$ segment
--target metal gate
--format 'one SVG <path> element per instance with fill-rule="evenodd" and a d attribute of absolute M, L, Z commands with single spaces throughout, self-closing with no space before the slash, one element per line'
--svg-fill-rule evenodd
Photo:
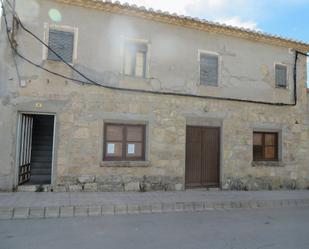
<path fill-rule="evenodd" d="M 18 184 L 21 184 L 26 182 L 30 180 L 31 166 L 31 154 L 32 138 L 33 118 L 31 115 L 23 114 L 21 116 L 20 128 L 19 145 L 18 170 L 19 170 L 18 179 Z"/>
<path fill-rule="evenodd" d="M 186 187 L 207 187 L 211 186 L 218 187 L 220 180 L 220 128 L 216 127 L 199 127 L 189 126 L 188 125 L 186 135 Z"/>

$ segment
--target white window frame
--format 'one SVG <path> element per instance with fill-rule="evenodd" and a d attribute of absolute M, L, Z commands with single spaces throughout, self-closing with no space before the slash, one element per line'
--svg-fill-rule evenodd
<path fill-rule="evenodd" d="M 275 62 L 274 65 L 274 82 L 275 88 L 280 89 L 289 89 L 289 68 L 287 64 L 279 62 Z M 276 80 L 276 67 L 277 65 L 282 66 L 284 66 L 286 69 L 286 86 L 284 87 L 278 86 Z"/>
<path fill-rule="evenodd" d="M 129 77 L 141 79 L 146 79 L 150 78 L 150 61 L 151 55 L 150 50 L 151 48 L 150 41 L 146 39 L 137 38 L 125 37 L 123 35 L 122 40 L 120 54 L 121 52 L 121 68 L 120 66 L 121 71 L 121 75 L 122 75 L 125 77 Z M 125 61 L 125 44 L 126 42 L 137 43 L 144 43 L 147 47 L 147 51 L 145 65 L 146 66 L 145 71 L 145 77 L 142 77 L 133 75 L 129 75 L 125 74 L 125 70 L 124 65 Z"/>
<path fill-rule="evenodd" d="M 221 86 L 221 81 L 222 77 L 221 75 L 221 71 L 222 65 L 221 67 L 222 61 L 222 57 L 218 52 L 210 51 L 206 50 L 198 49 L 198 69 L 199 67 L 198 74 L 198 83 L 200 86 L 211 87 L 217 87 Z M 200 75 L 201 69 L 200 59 L 202 54 L 205 55 L 207 55 L 214 56 L 214 55 L 218 57 L 218 73 L 217 78 L 218 76 L 218 81 L 216 86 L 210 85 L 206 85 L 201 83 L 201 79 Z"/>
<path fill-rule="evenodd" d="M 68 64 L 74 65 L 73 64 L 76 62 L 77 58 L 77 54 L 78 38 L 78 28 L 64 25 L 59 25 L 44 23 L 44 39 L 43 39 L 46 44 L 48 44 L 49 40 L 49 30 L 52 29 L 66 32 L 70 32 L 74 34 L 74 40 L 73 49 L 72 62 Z M 43 61 L 49 61 L 48 58 L 48 49 L 44 44 L 43 46 L 43 58 L 42 56 Z"/>

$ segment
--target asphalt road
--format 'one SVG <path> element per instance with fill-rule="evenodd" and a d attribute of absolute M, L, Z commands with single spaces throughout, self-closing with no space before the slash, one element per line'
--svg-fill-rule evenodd
<path fill-rule="evenodd" d="M 78 218 L 15 220 L 0 221 L 0 249 L 49 249 L 53 248 L 62 249 L 100 249 L 151 249 L 155 248 L 166 249 L 266 249 L 274 248 L 279 249 L 309 249 L 309 208 L 303 208 L 293 209 L 283 208 L 277 209 L 225 210 L 190 213 L 175 213 L 140 215 L 124 215 L 97 217 Z"/>

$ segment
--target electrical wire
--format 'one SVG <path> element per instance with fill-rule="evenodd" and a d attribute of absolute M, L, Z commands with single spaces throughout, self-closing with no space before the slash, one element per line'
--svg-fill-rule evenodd
<path fill-rule="evenodd" d="M 13 7 L 9 0 L 5 0 L 10 8 L 13 10 Z M 3 2 L 1 0 L 2 4 L 3 6 Z"/>
<path fill-rule="evenodd" d="M 4 20 L 5 20 L 6 32 L 9 43 L 13 53 L 14 55 L 14 53 L 27 62 L 33 65 L 34 66 L 39 68 L 47 72 L 55 75 L 66 79 L 68 80 L 72 80 L 72 78 L 64 76 L 64 75 L 54 72 L 45 68 L 40 65 L 35 63 L 28 59 L 24 56 L 18 52 L 18 50 L 14 47 L 13 43 L 9 34 L 10 32 L 8 25 L 7 19 L 6 17 L 6 13 L 4 8 L 2 4 L 3 14 Z M 86 82 L 75 79 L 74 80 L 76 81 L 85 84 Z M 3 3 L 2 0 L 1 1 L 3 5 Z"/>
<path fill-rule="evenodd" d="M 295 57 L 293 73 L 294 89 L 294 105 L 298 104 L 297 103 L 297 88 L 296 84 L 297 80 L 297 65 L 298 55 L 301 55 L 309 57 L 309 55 L 300 51 L 297 51 L 296 49 L 295 53 Z"/>
<path fill-rule="evenodd" d="M 16 19 L 21 28 L 31 35 L 32 36 L 47 48 L 59 58 L 62 63 L 63 63 L 77 73 L 85 79 L 92 83 L 96 85 L 102 85 L 92 80 L 78 70 L 74 68 L 71 64 L 67 63 L 59 54 L 42 40 L 33 33 L 23 25 L 23 24 L 20 20 L 20 19 L 16 17 Z"/>
<path fill-rule="evenodd" d="M 297 54 L 299 54 L 309 57 L 309 54 L 301 52 L 302 51 L 295 51 L 299 53 Z"/>
<path fill-rule="evenodd" d="M 15 17 L 17 21 L 21 28 L 32 36 L 46 47 L 58 57 L 61 61 L 63 63 L 69 67 L 74 71 L 88 81 L 85 81 L 69 77 L 53 71 L 45 68 L 38 64 L 25 57 L 25 56 L 18 52 L 17 48 L 13 46 L 13 43 L 9 35 L 9 31 L 5 9 L 3 4 L 3 0 L 1 0 L 2 4 L 3 14 L 5 20 L 6 30 L 8 38 L 11 48 L 15 53 L 17 55 L 24 60 L 29 63 L 36 67 L 49 73 L 65 79 L 83 84 L 100 86 L 101 87 L 112 90 L 140 93 L 160 95 L 178 96 L 185 97 L 189 97 L 205 99 L 222 100 L 226 101 L 245 102 L 249 103 L 270 105 L 281 106 L 295 106 L 297 102 L 296 103 L 297 96 L 295 95 L 296 87 L 294 87 L 294 97 L 296 96 L 294 103 L 288 103 L 257 101 L 253 100 L 232 98 L 220 97 L 202 95 L 198 95 L 183 93 L 171 92 L 155 91 L 138 89 L 126 88 L 115 87 L 108 85 L 99 83 L 91 79 L 75 68 L 64 60 L 61 56 L 38 37 L 35 34 L 25 27 L 16 14 Z M 296 57 L 295 64 L 297 61 Z M 296 80 L 294 83 L 296 84 Z"/>

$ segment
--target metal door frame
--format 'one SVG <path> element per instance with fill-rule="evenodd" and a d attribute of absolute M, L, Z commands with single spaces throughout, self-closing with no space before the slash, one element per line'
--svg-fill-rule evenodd
<path fill-rule="evenodd" d="M 53 126 L 53 138 L 52 155 L 51 174 L 51 181 L 50 185 L 53 185 L 54 179 L 54 166 L 55 152 L 56 132 L 56 113 L 40 112 L 34 112 L 20 111 L 22 112 L 18 112 L 17 123 L 16 149 L 15 162 L 15 170 L 14 185 L 17 189 L 19 185 L 19 169 L 20 149 L 20 144 L 21 128 L 21 124 L 22 120 L 21 119 L 23 114 L 30 115 L 43 115 L 52 116 L 54 117 Z"/>

